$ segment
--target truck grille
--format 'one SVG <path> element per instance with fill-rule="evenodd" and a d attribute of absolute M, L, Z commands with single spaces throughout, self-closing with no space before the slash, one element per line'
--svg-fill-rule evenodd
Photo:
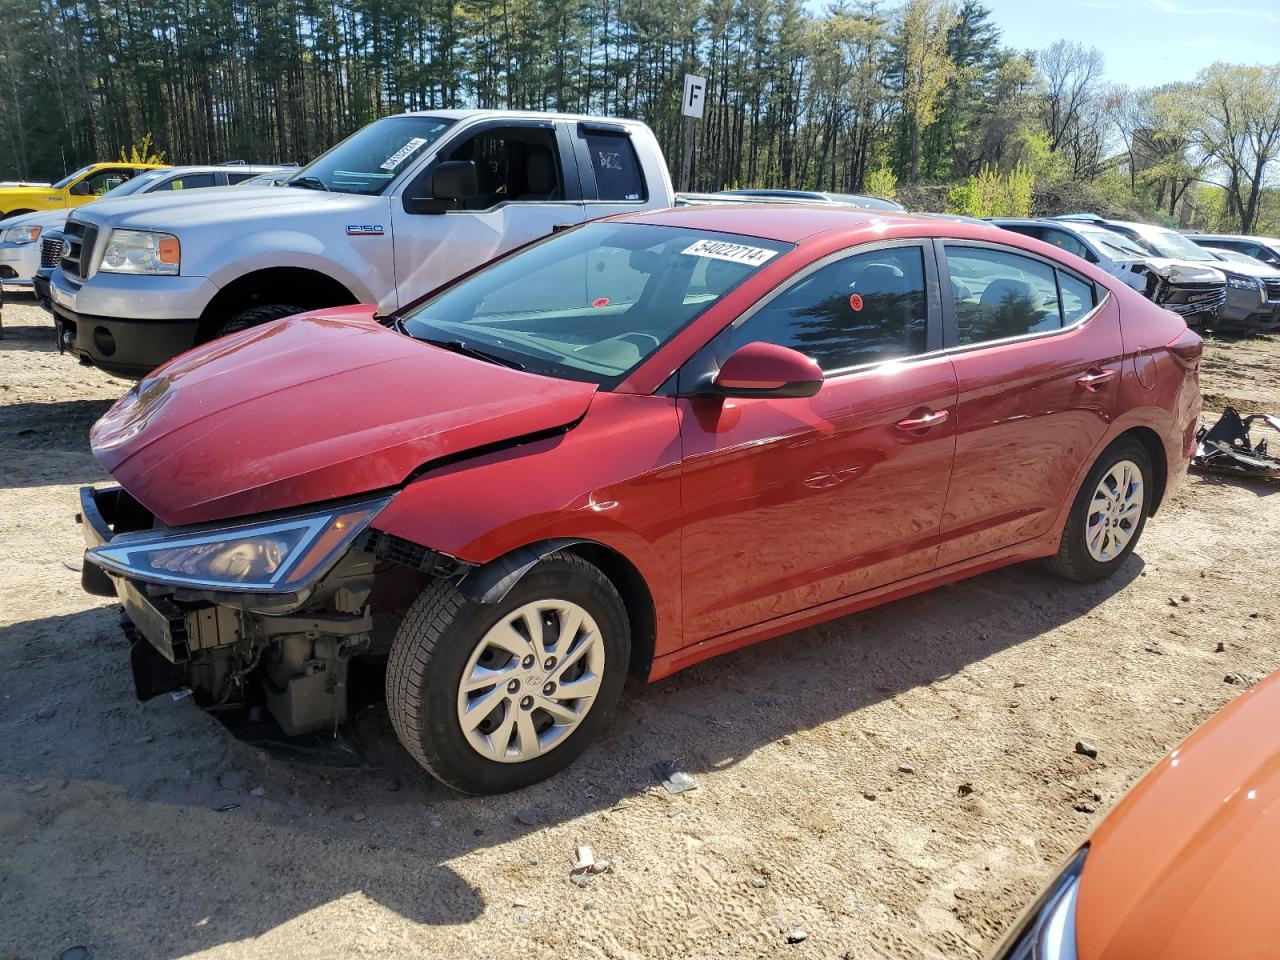
<path fill-rule="evenodd" d="M 63 239 L 62 235 L 46 236 L 42 242 L 40 267 L 45 268 L 57 267 L 62 259 L 61 252 Z"/>
<path fill-rule="evenodd" d="M 1275 302 L 1280 301 L 1280 278 L 1274 279 L 1265 279 L 1264 284 L 1266 288 L 1267 298 L 1268 302 Z"/>
<path fill-rule="evenodd" d="M 85 273 L 92 261 L 93 250 L 98 234 L 98 227 L 73 219 L 68 219 L 64 228 L 64 249 L 61 264 L 64 274 L 81 279 L 85 279 Z"/>

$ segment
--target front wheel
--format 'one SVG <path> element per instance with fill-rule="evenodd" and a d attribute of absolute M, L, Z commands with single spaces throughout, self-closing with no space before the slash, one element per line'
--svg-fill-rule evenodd
<path fill-rule="evenodd" d="M 540 562 L 497 604 L 468 601 L 450 582 L 431 583 L 413 603 L 393 642 L 387 669 L 387 705 L 398 737 L 415 760 L 442 782 L 464 793 L 491 794 L 517 789 L 545 779 L 569 765 L 601 733 L 622 691 L 630 659 L 630 632 L 624 605 L 615 588 L 598 568 L 573 554 L 557 553 Z"/>
<path fill-rule="evenodd" d="M 291 315 L 307 312 L 305 308 L 283 304 L 261 304 L 231 315 L 218 329 L 215 336 L 220 337 Z"/>
<path fill-rule="evenodd" d="M 1122 437 L 1105 450 L 1088 474 L 1074 502 L 1065 527 L 1057 556 L 1050 559 L 1049 567 L 1063 577 L 1083 583 L 1101 580 L 1113 574 L 1135 548 L 1149 514 L 1153 488 L 1150 456 L 1142 443 L 1131 437 Z"/>

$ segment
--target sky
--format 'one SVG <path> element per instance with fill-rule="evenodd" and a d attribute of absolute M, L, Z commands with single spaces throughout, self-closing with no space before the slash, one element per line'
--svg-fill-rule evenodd
<path fill-rule="evenodd" d="M 1216 61 L 1239 63 L 1280 63 L 1280 0 L 983 0 L 1002 31 L 1004 44 L 1019 49 L 1041 49 L 1062 37 L 1096 47 L 1106 56 L 1106 82 L 1141 87 L 1192 79 L 1200 69 Z"/>

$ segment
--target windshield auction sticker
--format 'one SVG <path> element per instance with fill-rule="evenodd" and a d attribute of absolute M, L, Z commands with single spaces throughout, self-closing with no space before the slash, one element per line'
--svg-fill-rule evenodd
<path fill-rule="evenodd" d="M 704 257 L 738 263 L 750 266 L 760 266 L 776 255 L 777 251 L 730 242 L 710 240 L 699 240 L 683 250 L 682 254 Z"/>
<path fill-rule="evenodd" d="M 425 138 L 414 137 L 381 164 L 381 170 L 393 170 L 415 151 L 428 142 Z"/>

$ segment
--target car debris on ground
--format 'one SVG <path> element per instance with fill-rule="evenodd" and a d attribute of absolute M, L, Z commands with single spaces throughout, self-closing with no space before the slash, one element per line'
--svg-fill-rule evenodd
<path fill-rule="evenodd" d="M 1269 454 L 1267 438 L 1263 437 L 1254 443 L 1250 436 L 1250 428 L 1256 424 L 1267 425 L 1280 434 L 1280 415 L 1254 414 L 1242 418 L 1234 408 L 1228 406 L 1214 427 L 1201 427 L 1197 434 L 1197 451 L 1192 460 L 1192 467 L 1202 472 L 1230 475 L 1237 475 L 1280 480 L 1280 457 Z"/>

